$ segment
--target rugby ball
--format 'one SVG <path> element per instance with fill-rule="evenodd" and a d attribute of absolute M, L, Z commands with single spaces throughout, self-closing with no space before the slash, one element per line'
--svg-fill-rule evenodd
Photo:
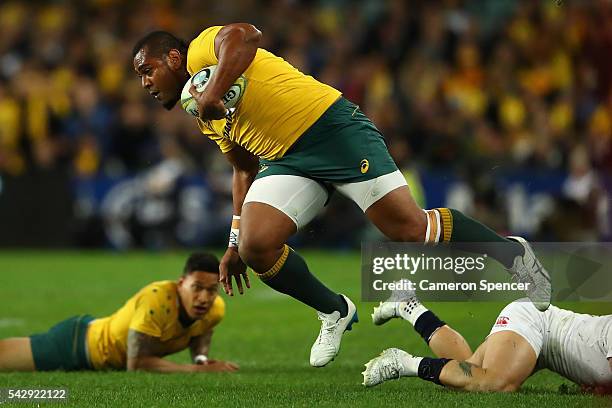
<path fill-rule="evenodd" d="M 188 113 L 199 118 L 198 107 L 196 102 L 190 93 L 189 90 L 192 84 L 194 85 L 197 92 L 203 92 L 211 78 L 213 76 L 217 66 L 213 64 L 213 66 L 206 67 L 195 73 L 185 84 L 182 89 L 180 102 L 183 109 Z M 222 100 L 225 106 L 228 110 L 234 108 L 238 103 L 245 92 L 247 81 L 245 77 L 242 74 L 234 83 L 223 97 Z"/>

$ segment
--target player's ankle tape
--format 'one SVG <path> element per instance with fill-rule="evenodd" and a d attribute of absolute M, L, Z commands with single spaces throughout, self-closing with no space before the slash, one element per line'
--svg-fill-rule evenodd
<path fill-rule="evenodd" d="M 442 385 L 439 378 L 441 372 L 443 368 L 451 359 L 439 358 L 434 358 L 424 357 L 419 364 L 418 371 L 418 377 L 425 380 L 433 382 L 439 385 Z"/>
<path fill-rule="evenodd" d="M 440 320 L 434 313 L 428 310 L 419 316 L 414 325 L 414 327 L 417 332 L 424 340 L 428 345 L 432 336 L 438 329 L 446 324 L 445 322 Z"/>

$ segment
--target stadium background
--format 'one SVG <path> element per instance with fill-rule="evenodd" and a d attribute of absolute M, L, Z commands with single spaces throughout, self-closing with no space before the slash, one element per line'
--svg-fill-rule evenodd
<path fill-rule="evenodd" d="M 219 255 L 226 243 L 231 210 L 230 191 L 231 170 L 213 143 L 201 137 L 192 119 L 178 109 L 166 113 L 143 91 L 132 68 L 131 45 L 148 30 L 167 29 L 188 40 L 209 25 L 247 20 L 263 31 L 263 46 L 338 89 L 367 112 L 387 138 L 389 147 L 422 205 L 458 207 L 502 233 L 521 233 L 533 240 L 609 240 L 611 236 L 612 130 L 612 5 L 610 1 L 543 0 L 539 1 L 264 0 L 218 1 L 8 1 L 0 3 L 0 338 L 40 333 L 64 318 L 81 312 L 106 317 L 149 281 L 176 278 L 190 248 L 215 248 Z M 408 379 L 365 390 L 360 384 L 363 363 L 385 348 L 400 347 L 419 355 L 430 354 L 422 340 L 399 322 L 376 328 L 367 320 L 373 303 L 360 302 L 359 241 L 379 238 L 353 204 L 336 195 L 323 214 L 294 240 L 295 247 L 321 247 L 302 251 L 314 273 L 327 284 L 355 299 L 362 321 L 344 340 L 339 358 L 326 369 L 312 371 L 307 354 L 319 328 L 313 311 L 254 280 L 248 294 L 226 299 L 228 314 L 214 336 L 211 357 L 239 362 L 241 370 L 235 375 L 157 375 L 142 373 L 1 373 L 0 387 L 68 387 L 71 401 L 67 406 L 369 406 L 603 406 L 610 401 L 581 394 L 577 387 L 549 372 L 538 373 L 527 382 L 521 393 L 508 395 L 454 393 L 432 384 Z M 463 335 L 474 348 L 486 335 L 503 304 L 468 302 L 427 304 Z M 610 314 L 610 304 L 582 303 L 564 305 L 578 312 Z M 188 352 L 169 357 L 176 362 L 189 363 Z"/>
<path fill-rule="evenodd" d="M 0 246 L 138 248 L 157 249 L 224 245 L 231 213 L 230 186 L 231 170 L 213 144 L 200 135 L 192 119 L 178 109 L 165 112 L 141 89 L 131 64 L 131 46 L 146 32 L 162 28 L 190 40 L 206 26 L 238 21 L 250 21 L 264 32 L 262 46 L 289 60 L 294 66 L 341 90 L 345 96 L 360 105 L 386 136 L 390 151 L 406 175 L 420 203 L 426 207 L 447 206 L 458 208 L 498 230 L 547 241 L 609 240 L 612 235 L 610 202 L 612 175 L 612 7 L 609 1 L 400 1 L 285 0 L 213 2 L 203 7 L 199 1 L 93 1 L 1 2 L 0 11 Z M 379 237 L 353 204 L 336 196 L 323 215 L 297 237 L 294 245 L 353 248 L 362 240 Z"/>

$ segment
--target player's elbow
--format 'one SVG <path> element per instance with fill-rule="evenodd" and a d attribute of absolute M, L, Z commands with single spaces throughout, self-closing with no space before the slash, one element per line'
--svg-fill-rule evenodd
<path fill-rule="evenodd" d="M 135 358 L 130 358 L 127 360 L 126 369 L 128 371 L 147 371 L 151 369 L 150 359 L 149 359 L 145 357 L 133 357 Z"/>
<path fill-rule="evenodd" d="M 259 167 L 259 158 L 240 146 L 236 146 L 225 154 L 227 159 L 234 169 L 234 172 L 239 174 L 246 175 L 254 178 L 258 171 Z"/>
<path fill-rule="evenodd" d="M 261 32 L 258 28 L 251 24 L 246 24 L 245 22 L 244 27 L 244 34 L 245 42 L 250 43 L 256 45 L 258 45 L 261 40 L 262 36 Z"/>
<path fill-rule="evenodd" d="M 259 168 L 259 159 L 255 160 L 251 160 L 249 159 L 238 166 L 234 166 L 234 172 L 238 175 L 242 177 L 254 179 L 258 172 Z"/>
<path fill-rule="evenodd" d="M 251 24 L 247 23 L 236 23 L 225 27 L 227 35 L 233 37 L 237 39 L 242 38 L 243 42 L 250 45 L 254 45 L 256 49 L 262 37 L 261 31 Z"/>
<path fill-rule="evenodd" d="M 138 358 L 131 358 L 127 360 L 126 369 L 128 371 L 135 371 L 139 370 L 139 367 L 140 363 Z"/>

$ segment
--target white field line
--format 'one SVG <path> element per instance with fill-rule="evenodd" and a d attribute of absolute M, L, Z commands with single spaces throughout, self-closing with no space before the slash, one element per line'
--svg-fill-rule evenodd
<path fill-rule="evenodd" d="M 0 318 L 0 328 L 5 328 L 10 327 L 21 326 L 25 324 L 25 320 L 24 319 L 16 318 Z"/>

